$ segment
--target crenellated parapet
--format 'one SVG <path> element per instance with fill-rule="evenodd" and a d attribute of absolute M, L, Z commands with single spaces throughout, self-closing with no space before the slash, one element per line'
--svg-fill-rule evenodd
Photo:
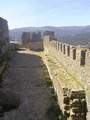
<path fill-rule="evenodd" d="M 90 51 L 89 46 L 75 45 L 69 43 L 65 43 L 56 39 L 54 36 L 52 40 L 49 34 L 43 37 L 44 42 L 44 46 L 46 62 L 49 69 L 49 71 L 52 77 L 52 80 L 58 96 L 58 100 L 60 105 L 65 113 L 70 116 L 68 118 L 68 119 L 77 120 L 86 120 L 86 115 L 88 120 L 90 119 L 90 61 Z M 64 90 L 66 90 L 66 94 L 65 92 Z M 87 115 L 87 111 L 88 109 L 88 113 Z M 72 97 L 73 95 L 73 99 Z"/>
<path fill-rule="evenodd" d="M 52 52 L 53 50 L 55 54 L 56 51 L 56 55 L 58 59 L 60 57 L 59 61 L 61 61 L 61 62 L 68 71 L 73 71 L 77 78 L 77 79 L 81 80 L 86 83 L 87 82 L 85 78 L 84 79 L 82 75 L 83 69 L 84 71 L 85 69 L 87 73 L 87 65 L 88 67 L 89 63 L 90 49 L 85 46 L 78 45 L 74 45 L 62 42 L 58 40 L 54 39 L 52 39 L 51 41 L 50 36 L 44 36 L 44 44 L 49 47 L 46 48 L 51 48 Z"/>

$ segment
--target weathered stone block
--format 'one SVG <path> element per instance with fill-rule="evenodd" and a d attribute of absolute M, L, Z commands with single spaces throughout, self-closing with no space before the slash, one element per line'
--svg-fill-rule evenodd
<path fill-rule="evenodd" d="M 74 108 L 71 109 L 73 113 L 80 113 L 80 111 L 78 107 Z"/>
<path fill-rule="evenodd" d="M 64 96 L 63 103 L 68 105 L 70 101 L 68 96 Z"/>
<path fill-rule="evenodd" d="M 85 91 L 81 90 L 83 91 L 79 90 L 81 91 L 71 91 L 70 97 L 72 100 L 75 99 L 85 99 Z"/>
<path fill-rule="evenodd" d="M 82 99 L 81 102 L 81 109 L 82 113 L 86 113 L 85 114 L 88 112 L 87 108 L 87 104 L 85 99 Z"/>
<path fill-rule="evenodd" d="M 68 118 L 70 116 L 70 112 L 66 110 L 64 112 L 65 117 Z"/>
<path fill-rule="evenodd" d="M 76 107 L 80 107 L 80 103 L 81 104 L 79 99 L 74 99 L 74 100 L 70 102 L 70 104 L 71 108 Z"/>
<path fill-rule="evenodd" d="M 66 111 L 70 109 L 70 106 L 68 105 L 64 105 L 64 108 Z"/>

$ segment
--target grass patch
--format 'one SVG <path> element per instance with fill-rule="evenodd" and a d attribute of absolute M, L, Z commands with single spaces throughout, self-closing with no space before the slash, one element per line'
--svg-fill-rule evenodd
<path fill-rule="evenodd" d="M 53 84 L 51 80 L 49 79 L 50 80 L 46 80 L 46 83 L 47 87 L 51 87 Z"/>
<path fill-rule="evenodd" d="M 48 71 L 46 67 L 46 65 L 44 65 L 43 68 L 43 75 L 45 82 L 46 86 L 49 87 L 53 86 L 52 80 L 50 78 Z"/>
<path fill-rule="evenodd" d="M 58 102 L 57 95 L 58 94 L 55 93 L 51 94 L 51 96 L 53 100 L 54 101 Z"/>

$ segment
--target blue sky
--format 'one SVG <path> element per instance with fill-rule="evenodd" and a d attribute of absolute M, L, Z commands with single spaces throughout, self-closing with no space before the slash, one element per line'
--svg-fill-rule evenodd
<path fill-rule="evenodd" d="M 0 0 L 0 16 L 6 18 L 8 21 L 9 27 L 10 29 L 19 27 L 40 26 L 52 26 L 50 25 L 57 26 L 79 26 L 90 25 L 90 0 Z"/>

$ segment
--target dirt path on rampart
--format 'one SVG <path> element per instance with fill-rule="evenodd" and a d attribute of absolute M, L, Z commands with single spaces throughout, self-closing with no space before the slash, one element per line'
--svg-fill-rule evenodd
<path fill-rule="evenodd" d="M 11 63 L 10 67 L 6 73 L 5 78 L 5 83 L 4 81 L 5 87 L 6 87 L 10 89 L 15 92 L 19 93 L 20 94 L 21 104 L 19 108 L 6 113 L 5 112 L 4 119 L 2 120 L 48 120 L 45 113 L 46 113 L 49 103 L 50 92 L 49 88 L 44 85 L 43 82 L 43 73 L 42 69 L 43 63 L 40 57 L 36 55 L 31 52 L 23 51 L 20 52 L 15 54 L 11 62 Z"/>

